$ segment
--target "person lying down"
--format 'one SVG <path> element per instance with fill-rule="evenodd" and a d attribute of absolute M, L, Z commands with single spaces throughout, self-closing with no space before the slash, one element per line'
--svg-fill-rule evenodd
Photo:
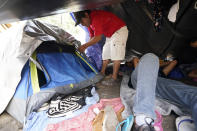
<path fill-rule="evenodd" d="M 177 105 L 182 109 L 187 110 L 191 115 L 194 120 L 195 125 L 197 128 L 197 87 L 188 85 L 181 82 L 164 78 L 158 76 L 159 66 L 159 58 L 155 55 L 151 53 L 148 53 L 141 57 L 136 67 L 132 73 L 130 78 L 132 85 L 136 90 L 136 95 L 134 99 L 134 103 L 133 110 L 135 118 L 134 127 L 136 131 L 155 131 L 154 126 L 153 128 L 153 123 L 156 117 L 155 110 L 154 112 L 155 102 L 155 97 L 159 97 L 159 98 L 167 100 L 169 102 L 175 103 Z"/>

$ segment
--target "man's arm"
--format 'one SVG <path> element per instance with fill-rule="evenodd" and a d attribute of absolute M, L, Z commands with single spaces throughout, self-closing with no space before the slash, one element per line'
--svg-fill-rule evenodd
<path fill-rule="evenodd" d="M 99 36 L 95 36 L 90 39 L 91 40 L 79 47 L 79 51 L 82 52 L 84 52 L 86 48 L 88 48 L 90 46 L 95 44 L 101 40 L 102 36 L 103 35 L 97 35 Z"/>
<path fill-rule="evenodd" d="M 135 57 L 134 56 L 133 61 L 134 68 L 136 68 L 139 62 L 139 58 Z"/>
<path fill-rule="evenodd" d="M 197 48 L 197 41 L 193 41 L 195 42 L 190 43 L 190 46 L 196 48 Z"/>

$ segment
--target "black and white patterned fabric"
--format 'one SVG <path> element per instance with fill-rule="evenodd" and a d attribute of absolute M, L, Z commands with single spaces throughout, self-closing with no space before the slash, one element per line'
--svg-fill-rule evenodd
<path fill-rule="evenodd" d="M 90 97 L 92 96 L 91 92 L 91 88 L 89 87 L 82 89 L 77 92 L 76 93 L 64 96 L 65 95 L 59 94 L 55 95 L 52 99 L 50 103 L 49 109 L 48 109 L 47 113 L 49 117 L 60 117 L 68 115 L 82 108 L 82 107 L 86 105 L 85 101 L 86 97 Z"/>

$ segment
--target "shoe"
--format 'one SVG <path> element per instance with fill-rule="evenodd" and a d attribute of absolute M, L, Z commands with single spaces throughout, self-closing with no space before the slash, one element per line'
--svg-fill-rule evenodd
<path fill-rule="evenodd" d="M 80 109 L 85 105 L 81 104 L 84 101 L 80 100 L 83 99 L 83 96 L 69 96 L 65 98 L 60 101 L 59 103 L 55 104 L 50 104 L 49 108 L 47 112 L 47 114 L 50 118 L 59 117 L 66 116 L 71 114 L 76 111 Z"/>
<path fill-rule="evenodd" d="M 132 116 L 131 114 L 128 118 L 118 124 L 116 128 L 116 131 L 119 131 L 117 130 L 121 127 L 121 131 L 130 131 L 132 127 L 134 120 L 133 114 Z M 122 125 L 122 127 L 120 126 Z"/>
<path fill-rule="evenodd" d="M 55 94 L 51 99 L 50 105 L 51 104 L 58 104 L 64 96 L 65 95 L 60 94 L 62 95 L 58 94 Z"/>
<path fill-rule="evenodd" d="M 101 83 L 106 86 L 112 86 L 118 83 L 118 81 L 112 78 L 104 80 L 101 82 Z"/>
<path fill-rule="evenodd" d="M 152 119 L 152 121 L 149 125 L 147 122 L 145 117 L 145 120 L 146 124 L 144 124 L 140 126 L 139 127 L 136 123 L 133 130 L 134 131 L 156 131 L 154 127 L 154 123 L 153 125 L 154 121 Z"/>
<path fill-rule="evenodd" d="M 132 127 L 134 120 L 134 119 L 133 115 L 130 115 L 126 120 L 126 121 L 123 125 L 121 130 L 124 131 L 130 131 Z"/>
<path fill-rule="evenodd" d="M 144 124 L 143 125 L 135 127 L 136 128 L 132 131 L 155 131 L 154 127 L 150 125 Z"/>
<path fill-rule="evenodd" d="M 196 131 L 195 128 L 194 120 L 190 117 L 192 116 L 181 116 L 177 118 L 176 119 L 175 125 L 176 124 L 177 131 Z"/>

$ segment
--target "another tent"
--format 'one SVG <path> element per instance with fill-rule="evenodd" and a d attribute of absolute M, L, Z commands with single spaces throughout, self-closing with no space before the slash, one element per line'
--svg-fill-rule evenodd
<path fill-rule="evenodd" d="M 1 102 L 0 108 L 1 113 L 6 107 L 11 98 L 14 97 L 9 104 L 7 111 L 18 120 L 21 122 L 23 122 L 25 116 L 33 111 L 38 109 L 43 103 L 51 99 L 52 96 L 56 93 L 62 93 L 67 94 L 71 93 L 80 89 L 91 85 L 100 80 L 101 76 L 98 74 L 96 69 L 90 64 L 86 58 L 81 55 L 76 51 L 76 47 L 79 46 L 80 42 L 75 40 L 71 35 L 55 26 L 40 23 L 39 21 L 30 21 L 20 27 L 20 32 L 16 34 L 16 36 L 20 34 L 19 40 L 15 46 L 11 46 L 10 50 L 7 49 L 7 52 L 11 52 L 13 53 L 12 57 L 8 58 L 8 53 L 0 57 L 8 68 L 4 67 L 4 71 L 1 73 L 2 77 L 0 77 L 3 82 L 4 86 L 1 86 L 1 88 L 6 87 L 0 96 L 4 96 L 7 95 L 3 104 Z M 13 72 L 10 72 L 9 68 L 12 68 Z M 11 79 L 14 83 L 8 83 Z M 4 75 L 4 79 L 2 79 Z"/>

